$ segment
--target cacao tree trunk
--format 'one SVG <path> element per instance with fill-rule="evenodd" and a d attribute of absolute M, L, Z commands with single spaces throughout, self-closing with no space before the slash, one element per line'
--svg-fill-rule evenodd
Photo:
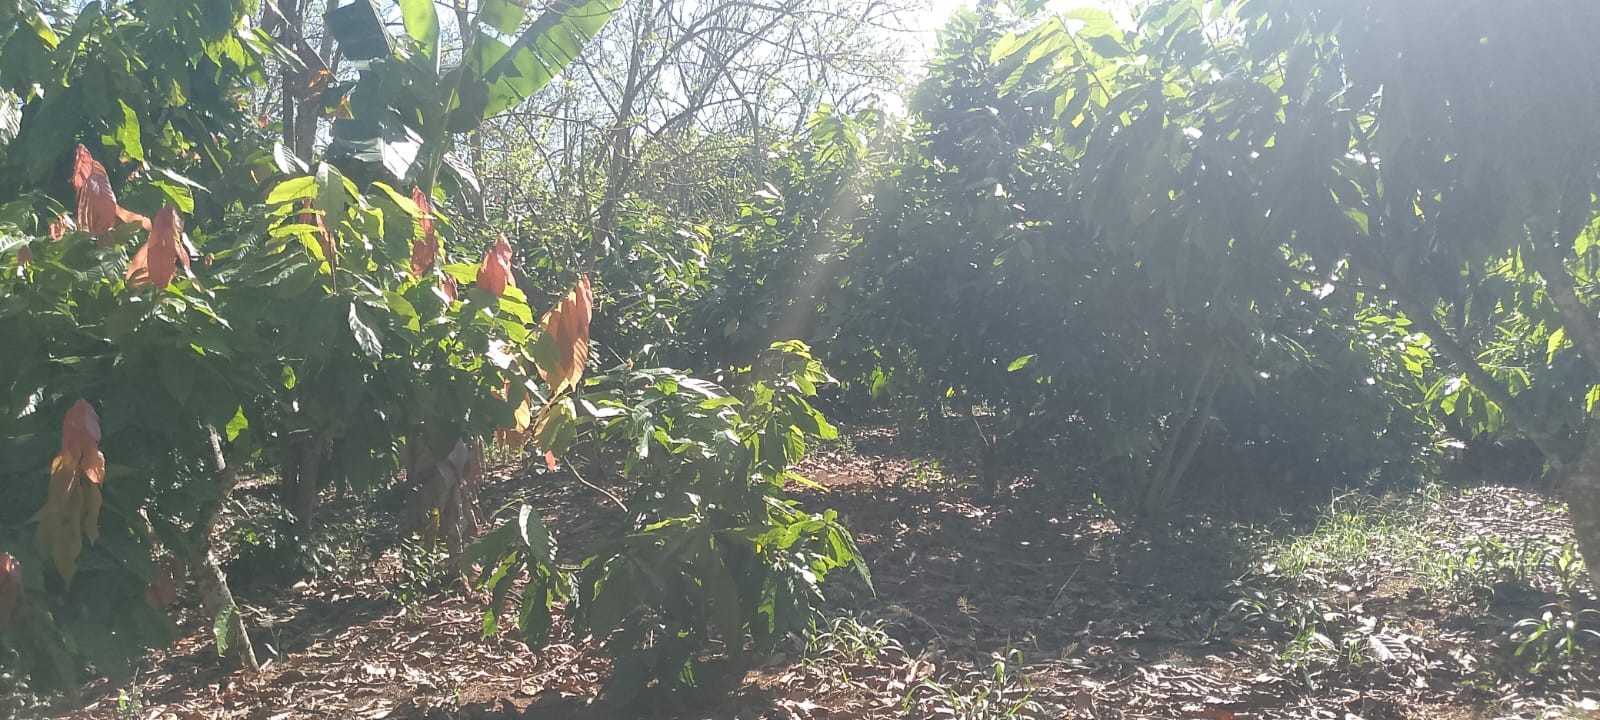
<path fill-rule="evenodd" d="M 1567 473 L 1565 480 L 1567 500 L 1578 548 L 1588 568 L 1591 581 L 1600 590 L 1600 549 L 1600 430 L 1591 429 L 1587 434 L 1584 450 L 1576 469 Z"/>
<path fill-rule="evenodd" d="M 427 546 L 443 543 L 453 563 L 477 535 L 483 521 L 478 496 L 478 487 L 481 481 L 482 449 L 476 441 L 457 440 L 450 453 L 442 458 L 436 457 L 424 435 L 418 432 L 414 441 L 408 438 L 406 468 L 410 489 L 407 512 L 409 529 L 418 534 Z"/>
<path fill-rule="evenodd" d="M 315 527 L 314 518 L 320 496 L 322 470 L 325 464 L 324 440 L 314 435 L 309 436 L 293 443 L 286 449 L 280 482 L 280 500 L 293 516 L 294 527 L 299 541 L 308 542 Z"/>
<path fill-rule="evenodd" d="M 212 539 L 220 521 L 221 513 L 238 481 L 237 470 L 228 464 L 222 451 L 220 438 L 214 428 L 209 428 L 211 445 L 216 465 L 220 492 L 216 504 L 205 513 L 201 525 L 196 530 L 195 555 L 190 560 L 200 593 L 203 613 L 216 629 L 219 653 L 230 659 L 234 667 L 254 672 L 260 669 L 245 623 L 231 592 L 225 573 L 217 559 Z"/>

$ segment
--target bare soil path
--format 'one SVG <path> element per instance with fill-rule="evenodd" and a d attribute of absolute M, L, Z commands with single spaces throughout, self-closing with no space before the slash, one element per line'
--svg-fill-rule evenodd
<path fill-rule="evenodd" d="M 573 638 L 558 613 L 553 645 L 531 653 L 507 630 L 482 640 L 483 599 L 451 585 L 404 605 L 395 598 L 408 579 L 393 538 L 376 533 L 378 551 L 345 559 L 345 567 L 271 594 L 235 576 L 268 667 L 253 678 L 223 670 L 205 628 L 188 616 L 182 641 L 150 657 L 128 684 L 94 683 L 74 717 L 284 720 L 291 718 L 915 718 L 1427 718 L 1536 717 L 1543 707 L 1566 703 L 1582 711 L 1584 676 L 1558 683 L 1518 676 L 1505 634 L 1511 619 L 1543 600 L 1535 583 L 1474 604 L 1433 596 L 1382 559 L 1340 573 L 1335 614 L 1348 623 L 1372 623 L 1367 649 L 1334 663 L 1295 664 L 1291 638 L 1236 605 L 1265 560 L 1254 532 L 1198 509 L 1170 523 L 1130 519 L 1100 500 L 1107 491 L 1057 465 L 1019 469 L 1021 480 L 1002 501 L 981 507 L 962 479 L 972 476 L 957 443 L 861 427 L 843 444 L 811 458 L 803 471 L 827 490 L 796 489 L 806 503 L 840 510 L 870 561 L 876 594 L 849 582 L 833 587 L 831 621 L 816 641 L 771 656 L 732 693 L 679 696 L 626 712 L 594 702 L 609 666 L 583 638 Z M 1464 542 L 1473 536 L 1559 541 L 1569 529 L 1544 497 L 1530 491 L 1491 486 L 1452 496 L 1440 505 L 1438 543 Z M 592 491 L 561 476 L 523 475 L 505 469 L 484 493 L 497 502 L 521 498 L 533 503 L 569 550 L 620 522 L 617 514 Z"/>

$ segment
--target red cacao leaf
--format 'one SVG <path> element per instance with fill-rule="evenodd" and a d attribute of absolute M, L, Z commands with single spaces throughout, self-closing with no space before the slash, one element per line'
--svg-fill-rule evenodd
<path fill-rule="evenodd" d="M 7 627 L 25 597 L 21 567 L 21 563 L 8 553 L 0 553 L 0 628 Z"/>
<path fill-rule="evenodd" d="M 450 303 L 456 302 L 458 295 L 458 284 L 455 278 L 447 275 L 441 284 L 441 291 Z"/>
<path fill-rule="evenodd" d="M 20 248 L 17 255 L 19 267 L 25 267 L 31 264 L 34 258 L 31 248 L 25 246 Z"/>
<path fill-rule="evenodd" d="M 102 435 L 97 413 L 89 403 L 80 399 L 66 413 L 63 423 L 62 455 L 71 457 L 74 466 L 92 482 L 98 485 L 104 481 L 105 459 L 99 447 Z"/>
<path fill-rule="evenodd" d="M 47 502 L 38 515 L 39 524 L 37 538 L 40 545 L 51 557 L 59 573 L 69 581 L 75 573 L 77 561 L 85 536 L 93 543 L 98 540 L 98 517 L 102 500 L 100 486 L 105 476 L 105 459 L 99 448 L 101 433 L 97 415 L 87 401 L 79 400 L 67 412 L 63 422 L 62 450 L 52 463 Z"/>
<path fill-rule="evenodd" d="M 506 288 L 515 286 L 511 272 L 512 250 L 506 239 L 502 235 L 486 254 L 477 275 L 476 282 L 477 286 L 488 291 L 497 297 L 502 296 Z"/>
<path fill-rule="evenodd" d="M 148 240 L 136 253 L 127 271 L 127 282 L 130 287 L 136 288 L 152 286 L 165 289 L 175 277 L 176 265 L 181 264 L 187 272 L 190 268 L 188 253 L 180 242 L 183 231 L 182 221 L 174 206 L 167 205 L 157 215 Z"/>
<path fill-rule="evenodd" d="M 432 268 L 439 250 L 439 246 L 435 231 L 433 212 L 427 195 L 418 188 L 413 190 L 412 199 L 418 206 L 422 214 L 418 222 L 423 234 L 423 238 L 413 243 L 410 263 L 413 277 L 420 277 L 425 274 Z"/>
<path fill-rule="evenodd" d="M 544 330 L 554 340 L 559 352 L 558 361 L 556 368 L 539 368 L 540 375 L 552 388 L 552 393 L 558 393 L 569 387 L 576 388 L 582 377 L 590 346 L 589 329 L 592 317 L 593 299 L 590 282 L 586 274 L 578 279 L 575 288 L 544 318 Z"/>
<path fill-rule="evenodd" d="M 552 472 L 556 470 L 557 462 L 556 456 L 551 451 L 546 451 L 544 455 L 545 464 L 548 471 Z"/>
<path fill-rule="evenodd" d="M 103 236 L 116 226 L 119 207 L 105 168 L 91 156 L 88 150 L 81 144 L 76 149 L 72 181 L 77 198 L 77 224 L 87 231 L 101 237 L 101 244 L 109 244 L 109 238 Z"/>

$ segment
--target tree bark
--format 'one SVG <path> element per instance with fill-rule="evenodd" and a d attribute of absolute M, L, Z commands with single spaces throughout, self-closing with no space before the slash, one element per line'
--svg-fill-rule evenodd
<path fill-rule="evenodd" d="M 1587 434 L 1584 451 L 1575 471 L 1568 474 L 1565 485 L 1565 493 L 1579 551 L 1589 569 L 1590 582 L 1600 585 L 1596 578 L 1600 576 L 1600 434 L 1591 429 Z"/>

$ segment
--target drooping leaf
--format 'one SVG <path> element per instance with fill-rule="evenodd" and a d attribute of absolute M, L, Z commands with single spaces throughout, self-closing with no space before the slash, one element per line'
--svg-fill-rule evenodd
<path fill-rule="evenodd" d="M 501 236 L 486 254 L 477 274 L 476 281 L 477 286 L 486 290 L 498 298 L 503 295 L 507 287 L 515 287 L 511 272 L 512 250 L 505 237 Z"/>
<path fill-rule="evenodd" d="M 568 388 L 575 388 L 582 377 L 590 346 L 589 329 L 592 317 L 593 299 L 590 282 L 586 274 L 578 279 L 575 287 L 544 319 L 545 334 L 554 340 L 558 353 L 558 359 L 554 368 L 539 365 L 540 376 L 552 387 L 552 393 L 559 393 Z"/>
<path fill-rule="evenodd" d="M 126 272 L 127 283 L 132 289 L 153 286 L 160 289 L 166 288 L 174 278 L 177 266 L 181 265 L 187 273 L 190 267 L 188 254 L 180 242 L 183 231 L 183 222 L 172 205 L 167 205 L 157 214 L 147 241 L 136 253 Z"/>
<path fill-rule="evenodd" d="M 348 324 L 357 345 L 365 355 L 374 360 L 382 359 L 383 351 L 377 332 L 370 325 L 365 322 L 358 312 L 356 303 L 351 303 L 348 315 Z"/>
<path fill-rule="evenodd" d="M 99 540 L 98 517 L 101 505 L 100 486 L 105 476 L 105 459 L 99 448 L 101 434 L 98 416 L 87 402 L 80 399 L 66 413 L 63 422 L 61 451 L 52 463 L 47 502 L 38 515 L 37 542 L 48 553 L 61 576 L 70 581 L 75 572 L 85 536 L 92 542 Z"/>
<path fill-rule="evenodd" d="M 439 250 L 439 246 L 435 230 L 433 212 L 427 195 L 419 188 L 413 190 L 412 199 L 417 205 L 421 213 L 418 223 L 423 235 L 422 239 L 413 243 L 410 264 L 413 277 L 420 277 L 428 272 L 433 266 Z"/>
<path fill-rule="evenodd" d="M 77 226 L 102 238 L 102 244 L 109 244 L 109 238 L 104 235 L 117 226 L 119 207 L 106 170 L 89 152 L 83 145 L 77 145 L 72 180 L 77 199 Z"/>

